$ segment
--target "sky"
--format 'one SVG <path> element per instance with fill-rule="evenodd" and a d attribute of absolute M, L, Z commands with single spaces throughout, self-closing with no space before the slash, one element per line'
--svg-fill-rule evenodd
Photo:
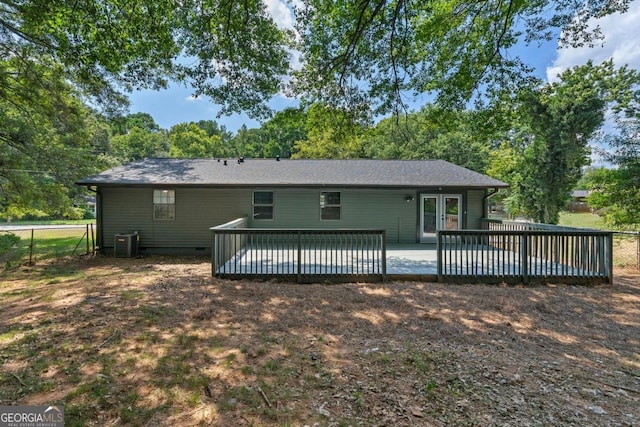
<path fill-rule="evenodd" d="M 547 81 L 554 81 L 559 73 L 566 69 L 585 64 L 590 59 L 597 64 L 612 57 L 616 66 L 627 64 L 632 68 L 640 70 L 640 37 L 637 36 L 640 23 L 640 0 L 633 0 L 627 13 L 607 16 L 597 21 L 605 38 L 600 45 L 593 48 L 558 48 L 557 43 L 548 43 L 529 46 L 519 45 L 513 52 L 535 67 L 535 75 Z M 236 132 L 243 124 L 249 128 L 258 127 L 259 123 L 243 114 L 216 117 L 220 108 L 205 97 L 194 98 L 190 89 L 184 85 L 172 84 L 169 88 L 161 91 L 138 91 L 131 94 L 131 113 L 140 112 L 149 113 L 162 128 L 168 129 L 177 123 L 204 120 L 215 120 L 232 132 Z M 283 27 L 292 28 L 293 17 L 289 8 L 279 0 L 267 0 L 266 2 L 276 22 Z M 278 95 L 271 102 L 272 109 L 279 110 L 296 105 L 295 100 Z"/>

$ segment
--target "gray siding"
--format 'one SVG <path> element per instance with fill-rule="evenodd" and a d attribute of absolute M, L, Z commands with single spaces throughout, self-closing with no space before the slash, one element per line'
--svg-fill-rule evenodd
<path fill-rule="evenodd" d="M 486 190 L 469 190 L 467 193 L 467 219 L 466 228 L 471 229 L 481 229 L 481 224 L 480 219 L 484 217 L 483 206 L 483 199 L 486 193 Z"/>
<path fill-rule="evenodd" d="M 326 188 L 322 189 L 274 189 L 274 219 L 270 221 L 251 221 L 249 226 L 257 228 L 319 228 L 323 229 L 340 228 L 363 228 L 386 229 L 387 241 L 404 243 L 415 242 L 416 234 L 417 203 L 415 199 L 408 203 L 405 199 L 407 194 L 415 195 L 415 190 L 355 189 Z M 321 191 L 339 191 L 341 195 L 341 220 L 320 220 L 320 195 Z"/>
<path fill-rule="evenodd" d="M 246 215 L 250 207 L 251 191 L 234 189 L 176 189 L 176 209 L 175 220 L 153 220 L 153 188 L 102 188 L 102 225 L 104 248 L 113 248 L 114 234 L 138 231 L 140 235 L 140 248 L 211 248 L 211 234 L 209 228 Z"/>
<path fill-rule="evenodd" d="M 248 188 L 174 188 L 176 196 L 176 211 L 175 220 L 153 220 L 153 188 L 101 188 L 102 198 L 102 229 L 103 247 L 107 250 L 113 249 L 114 234 L 137 231 L 140 235 L 140 247 L 150 249 L 171 248 L 184 248 L 186 252 L 197 252 L 195 248 L 208 253 L 211 246 L 211 233 L 208 228 L 242 217 L 249 217 L 249 227 L 264 228 L 362 228 L 385 229 L 389 243 L 413 243 L 417 241 L 419 197 L 415 189 L 388 189 L 288 188 L 260 189 L 274 192 L 274 220 L 258 221 L 252 219 L 253 190 Z M 320 191 L 341 191 L 341 219 L 333 221 L 320 220 Z M 482 200 L 485 190 L 469 190 L 466 194 L 467 228 L 479 228 L 482 211 Z M 414 200 L 407 202 L 407 195 L 414 196 Z"/>

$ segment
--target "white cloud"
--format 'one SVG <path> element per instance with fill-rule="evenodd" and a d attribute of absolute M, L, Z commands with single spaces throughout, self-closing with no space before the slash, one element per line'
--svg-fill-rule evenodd
<path fill-rule="evenodd" d="M 640 69 L 640 39 L 638 35 L 640 20 L 640 0 L 634 0 L 630 5 L 628 12 L 622 14 L 616 13 L 590 22 L 590 27 L 600 26 L 604 39 L 600 46 L 593 47 L 567 48 L 558 49 L 557 57 L 551 67 L 546 67 L 547 81 L 556 81 L 558 74 L 567 69 L 584 64 L 590 59 L 597 64 L 612 58 L 616 66 L 622 66 L 626 64 L 631 68 Z"/>
<path fill-rule="evenodd" d="M 267 8 L 273 19 L 276 24 L 283 28 L 294 30 L 294 18 L 292 10 L 284 1 L 280 0 L 266 0 Z"/>

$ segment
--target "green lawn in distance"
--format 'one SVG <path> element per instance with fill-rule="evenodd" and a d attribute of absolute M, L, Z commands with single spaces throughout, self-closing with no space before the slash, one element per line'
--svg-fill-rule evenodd
<path fill-rule="evenodd" d="M 561 212 L 559 221 L 558 225 L 565 226 L 588 228 L 599 229 L 607 229 L 601 217 L 595 214 L 587 213 L 579 213 Z"/>

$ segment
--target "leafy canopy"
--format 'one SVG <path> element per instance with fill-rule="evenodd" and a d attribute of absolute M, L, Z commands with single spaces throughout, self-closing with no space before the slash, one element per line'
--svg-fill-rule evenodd
<path fill-rule="evenodd" d="M 540 88 L 522 89 L 517 99 L 513 123 L 497 155 L 493 155 L 490 170 L 512 185 L 506 205 L 512 214 L 526 216 L 543 223 L 557 223 L 560 212 L 564 207 L 582 174 L 582 168 L 590 164 L 590 151 L 589 142 L 604 124 L 606 112 L 610 109 L 616 114 L 627 115 L 638 110 L 640 98 L 640 73 L 625 67 L 616 69 L 611 60 L 598 65 L 589 63 L 564 72 L 560 77 L 560 81 L 548 84 Z"/>
<path fill-rule="evenodd" d="M 74 185 L 75 180 L 95 172 L 108 164 L 105 151 L 108 147 L 108 128 L 99 119 L 79 101 L 72 87 L 64 81 L 59 73 L 55 73 L 41 66 L 35 71 L 40 73 L 47 88 L 33 86 L 29 95 L 39 101 L 31 105 L 17 105 L 0 97 L 0 217 L 44 216 L 48 215 L 75 216 L 73 200 L 78 190 Z M 6 70 L 15 66 L 14 60 L 0 62 Z M 55 97 L 51 95 L 49 88 L 54 88 Z"/>
<path fill-rule="evenodd" d="M 169 80 L 186 81 L 192 85 L 196 95 L 207 95 L 223 107 L 223 112 L 244 110 L 256 116 L 266 113 L 266 102 L 278 91 L 288 68 L 289 33 L 279 28 L 268 13 L 265 4 L 259 0 L 234 1 L 206 0 L 195 2 L 180 2 L 173 0 L 140 0 L 135 2 L 116 0 L 90 0 L 73 2 L 61 0 L 0 0 L 0 57 L 15 59 L 19 65 L 12 73 L 0 67 L 1 97 L 29 103 L 26 91 L 33 85 L 43 85 L 43 75 L 33 68 L 34 64 L 60 64 L 59 71 L 88 97 L 111 113 L 118 113 L 125 99 L 117 92 L 121 89 L 164 88 Z"/>
<path fill-rule="evenodd" d="M 598 42 L 598 31 L 588 31 L 587 20 L 627 9 L 629 0 L 536 0 L 490 0 L 481 2 L 462 0 L 436 0 L 420 2 L 404 0 L 304 0 L 288 3 L 295 16 L 295 30 L 277 25 L 264 0 L 229 1 L 225 0 L 178 1 L 174 0 L 89 0 L 72 2 L 63 0 L 0 0 L 0 58 L 15 59 L 19 67 L 0 69 L 0 98 L 27 101 L 30 86 L 43 86 L 43 74 L 33 64 L 59 66 L 58 70 L 95 104 L 105 107 L 105 111 L 116 113 L 126 99 L 119 95 L 119 89 L 164 88 L 169 80 L 188 82 L 196 95 L 206 95 L 222 107 L 222 113 L 245 111 L 257 118 L 269 114 L 268 100 L 285 89 L 306 99 L 363 112 L 372 106 L 377 114 L 401 110 L 413 94 L 433 93 L 441 103 L 460 107 L 483 92 L 491 94 L 497 88 L 515 90 L 528 80 L 529 66 L 506 52 L 520 39 L 531 43 L 558 38 L 564 45 L 583 45 Z M 300 54 L 299 62 L 290 60 L 295 50 Z"/>
<path fill-rule="evenodd" d="M 628 0 L 562 1 L 488 0 L 483 2 L 460 0 L 436 0 L 419 2 L 404 0 L 353 1 L 349 0 L 303 0 L 304 5 L 298 17 L 298 30 L 301 36 L 299 48 L 303 53 L 302 68 L 294 73 L 294 86 L 299 92 L 316 100 L 358 107 L 364 103 L 370 103 L 377 114 L 401 110 L 406 104 L 407 96 L 429 93 L 437 96 L 438 103 L 449 106 L 462 107 L 469 101 L 507 89 L 513 92 L 531 82 L 530 67 L 519 58 L 507 53 L 520 40 L 531 43 L 553 39 L 560 33 L 560 42 L 565 45 L 591 45 L 599 39 L 599 30 L 588 31 L 587 19 L 627 10 Z"/>

